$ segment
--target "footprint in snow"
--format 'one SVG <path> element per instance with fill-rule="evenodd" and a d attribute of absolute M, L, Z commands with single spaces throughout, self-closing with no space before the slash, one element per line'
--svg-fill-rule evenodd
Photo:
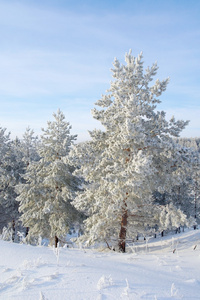
<path fill-rule="evenodd" d="M 6 280 L 2 283 L 0 285 L 0 293 L 5 291 L 9 289 L 13 289 L 13 288 L 15 289 L 19 287 L 20 287 L 21 283 L 22 281 L 23 283 L 23 278 L 24 278 L 22 274 L 20 273 L 16 274 L 18 275 L 13 275 Z"/>

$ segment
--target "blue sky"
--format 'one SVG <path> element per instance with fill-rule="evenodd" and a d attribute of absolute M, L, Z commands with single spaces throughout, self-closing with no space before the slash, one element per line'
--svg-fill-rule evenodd
<path fill-rule="evenodd" d="M 200 1 L 193 0 L 187 1 L 182 0 L 154 1 L 133 0 L 121 1 L 102 1 L 42 0 L 25 1 L 0 0 L 0 125 L 11 131 L 13 137 L 17 136 L 21 137 L 27 126 L 32 127 L 36 134 L 40 134 L 40 127 L 46 127 L 46 122 L 53 119 L 52 114 L 59 108 L 64 112 L 67 121 L 71 122 L 73 134 L 78 134 L 78 142 L 89 138 L 87 131 L 99 127 L 99 123 L 93 119 L 90 112 L 96 102 L 107 89 L 112 78 L 110 70 L 115 56 L 123 63 L 125 53 L 132 49 L 132 54 L 137 56 L 142 50 L 146 67 L 157 60 L 159 67 L 159 71 L 156 77 L 160 79 L 170 76 L 170 83 L 166 92 L 161 96 L 162 104 L 158 106 L 158 110 L 162 109 L 166 111 L 169 118 L 172 114 L 178 119 L 190 120 L 190 123 L 181 135 L 191 137 L 200 136 Z"/>

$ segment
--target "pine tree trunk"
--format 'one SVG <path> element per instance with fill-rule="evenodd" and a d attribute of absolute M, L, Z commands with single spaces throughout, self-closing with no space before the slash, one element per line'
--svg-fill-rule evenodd
<path fill-rule="evenodd" d="M 194 186 L 195 189 L 194 202 L 195 200 L 194 205 L 195 203 L 194 208 L 194 217 L 196 222 L 197 216 L 197 181 L 195 181 L 195 188 Z M 195 226 L 194 224 L 194 230 L 198 229 L 197 228 L 196 224 Z"/>
<path fill-rule="evenodd" d="M 55 248 L 59 247 L 58 246 L 58 241 L 59 241 L 57 236 L 55 236 Z"/>
<path fill-rule="evenodd" d="M 126 237 L 127 225 L 127 221 L 128 217 L 127 210 L 125 210 L 123 215 L 122 216 L 121 223 L 121 227 L 119 237 L 119 241 L 118 245 L 119 247 L 119 251 L 125 253 L 126 249 Z"/>
<path fill-rule="evenodd" d="M 12 225 L 12 240 L 14 243 L 15 237 L 15 221 L 13 218 Z"/>
<path fill-rule="evenodd" d="M 25 237 L 27 237 L 29 232 L 29 227 L 26 227 Z"/>

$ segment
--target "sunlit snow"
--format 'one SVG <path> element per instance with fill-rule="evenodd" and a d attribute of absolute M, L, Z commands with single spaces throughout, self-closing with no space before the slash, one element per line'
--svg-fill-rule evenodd
<path fill-rule="evenodd" d="M 43 246 L 33 246 L 0 241 L 0 299 L 31 300 L 57 300 L 61 299 L 78 300 L 94 300 L 129 299 L 133 300 L 142 299 L 160 300 L 177 299 L 199 299 L 200 283 L 200 230 L 186 230 L 186 232 L 161 238 L 147 240 L 130 245 L 127 249 L 130 253 L 122 254 L 112 251 L 101 251 L 92 249 L 64 248 L 59 248 L 56 253 L 54 248 Z"/>

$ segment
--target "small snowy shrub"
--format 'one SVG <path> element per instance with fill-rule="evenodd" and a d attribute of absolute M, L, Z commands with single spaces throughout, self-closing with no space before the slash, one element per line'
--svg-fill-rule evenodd
<path fill-rule="evenodd" d="M 113 281 L 111 277 L 111 275 L 107 276 L 103 275 L 99 280 L 97 284 L 97 289 L 100 290 L 101 290 L 108 287 L 113 285 Z"/>

